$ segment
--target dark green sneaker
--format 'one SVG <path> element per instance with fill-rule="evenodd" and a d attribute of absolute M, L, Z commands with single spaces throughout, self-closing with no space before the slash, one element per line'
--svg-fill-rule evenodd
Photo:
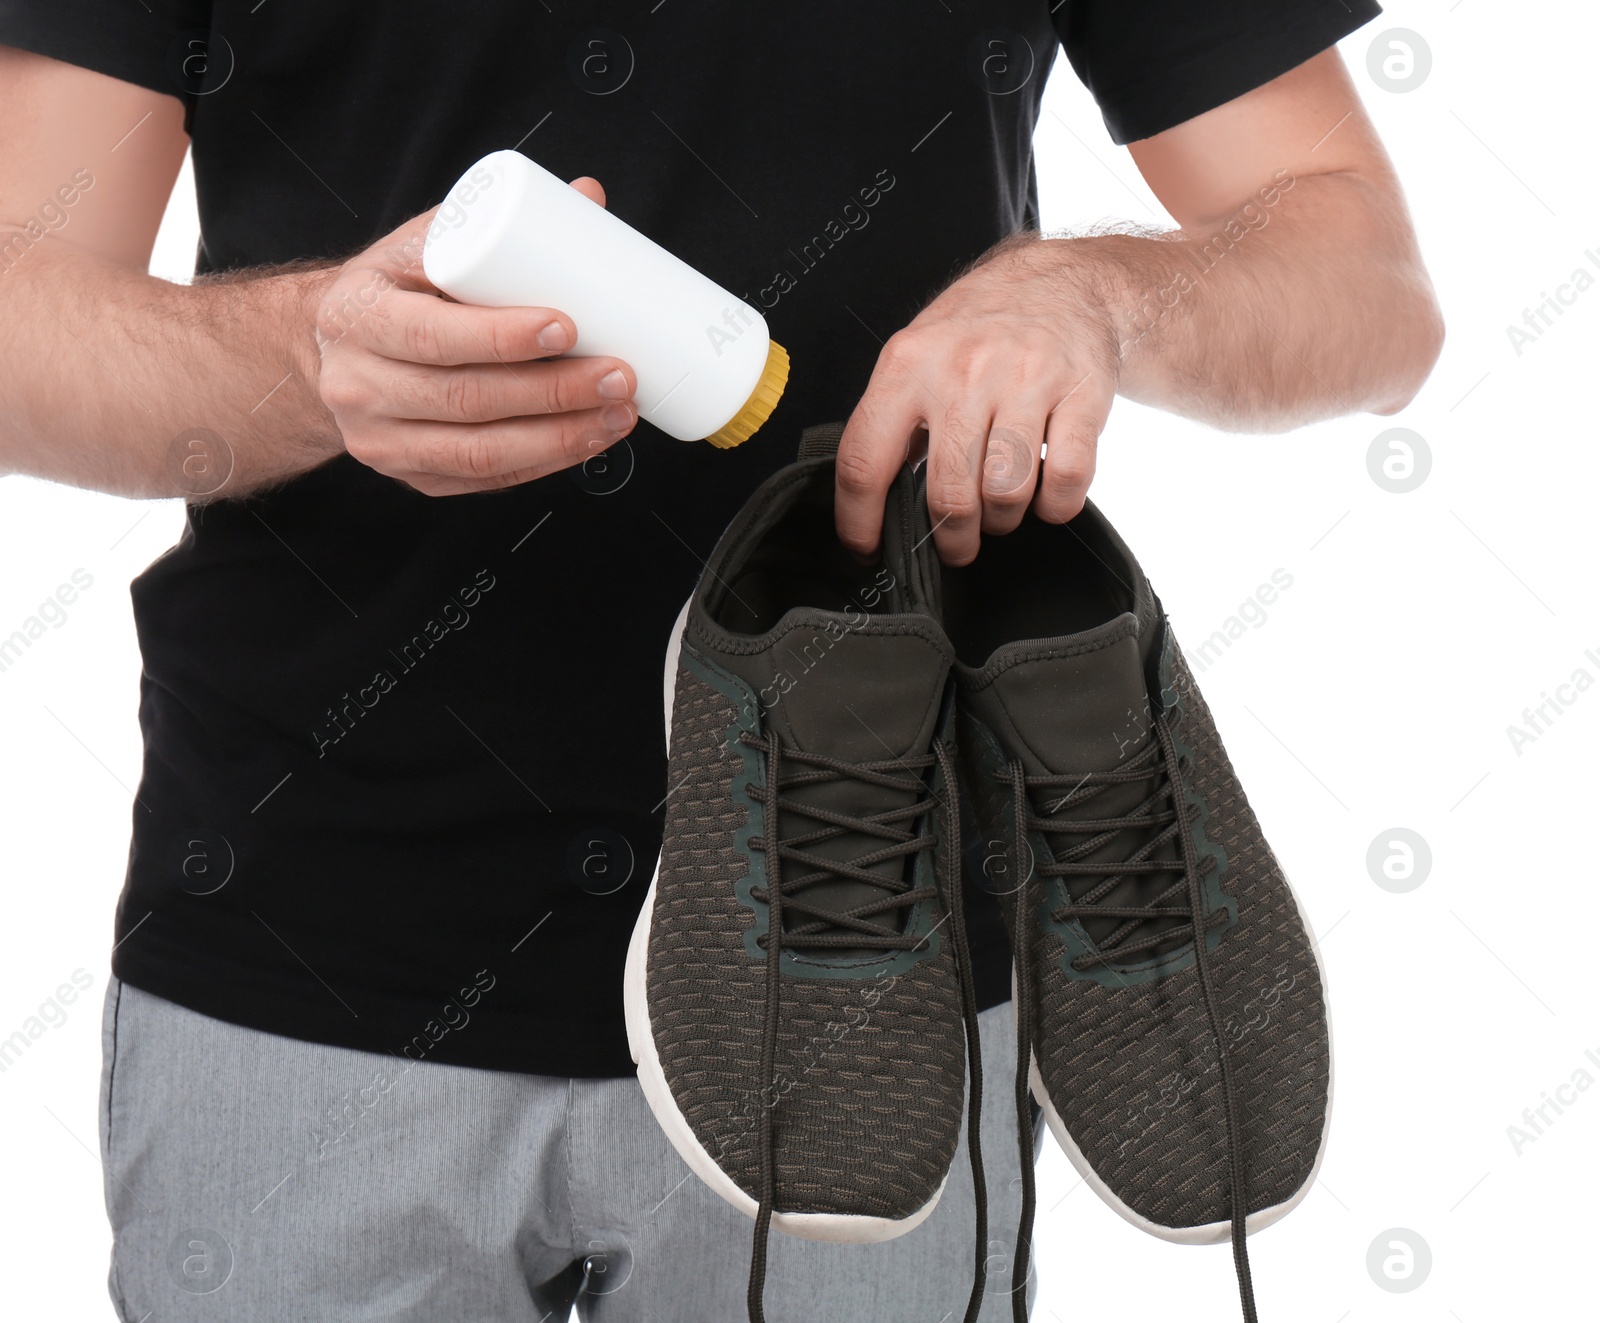
<path fill-rule="evenodd" d="M 1247 1318 L 1255 1318 L 1244 1236 L 1280 1219 L 1304 1197 L 1321 1161 L 1331 1098 L 1330 1038 L 1321 971 L 1303 915 L 1247 801 L 1158 601 L 1130 551 L 1093 505 L 1064 527 L 1027 517 L 1013 534 L 987 540 L 973 565 L 944 573 L 944 624 L 956 650 L 962 791 L 971 817 L 967 862 L 1000 897 L 1012 929 L 1020 1045 L 1019 1107 L 1030 1087 L 1059 1143 L 1088 1184 L 1127 1221 L 1166 1240 L 1195 1244 L 1233 1240 Z M 1025 1279 L 1026 1227 L 1015 1275 Z"/>
<path fill-rule="evenodd" d="M 890 492 L 881 561 L 863 567 L 842 548 L 834 529 L 834 459 L 825 453 L 783 469 L 758 490 L 718 543 L 674 632 L 667 669 L 669 792 L 661 858 L 629 949 L 625 990 L 627 1028 L 641 1083 L 656 1119 L 695 1174 L 730 1203 L 757 1218 L 751 1312 L 758 1317 L 766 1227 L 827 1241 L 877 1242 L 911 1231 L 934 1210 L 958 1144 L 966 1083 L 978 1088 L 976 1028 L 961 906 L 953 785 L 951 650 L 930 610 L 932 549 L 908 469 Z"/>

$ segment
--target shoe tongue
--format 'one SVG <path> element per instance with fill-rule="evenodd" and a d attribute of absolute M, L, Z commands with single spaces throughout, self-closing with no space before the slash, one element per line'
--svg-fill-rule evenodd
<path fill-rule="evenodd" d="M 1146 747 L 1151 725 L 1136 619 L 1130 613 L 1089 634 L 999 649 L 985 670 L 997 671 L 979 702 L 992 722 L 997 720 L 1009 733 L 1008 745 L 1020 755 L 1029 774 L 1063 774 L 1113 770 Z"/>
<path fill-rule="evenodd" d="M 849 618 L 838 613 L 791 611 L 779 625 L 779 640 L 761 656 L 777 681 L 760 698 L 766 723 L 797 749 L 857 761 L 873 761 L 924 753 L 931 737 L 950 657 L 940 646 L 891 618 Z"/>
<path fill-rule="evenodd" d="M 947 648 L 909 626 L 904 617 L 850 617 L 829 611 L 790 611 L 776 629 L 773 645 L 752 654 L 718 656 L 718 660 L 751 686 L 764 731 L 777 735 L 782 748 L 862 763 L 925 757 L 932 743 L 950 661 Z M 843 776 L 787 788 L 781 793 L 795 802 L 860 817 L 911 806 L 924 797 L 925 769 L 914 766 L 893 771 L 919 783 L 916 791 L 902 791 Z M 852 879 L 830 878 L 805 887 L 798 898 L 839 912 L 884 898 L 882 887 Z M 840 861 L 860 857 L 888 843 L 860 832 L 847 832 L 803 848 L 821 858 Z M 827 826 L 801 812 L 780 814 L 780 837 L 789 841 Z M 878 863 L 869 870 L 894 883 L 910 875 L 914 857 L 902 855 Z M 784 862 L 787 881 L 818 871 L 798 861 Z M 873 951 L 815 951 L 818 958 L 861 958 Z M 903 911 L 872 920 L 899 929 Z M 784 777 L 813 769 L 791 760 L 784 769 Z M 907 819 L 894 825 L 915 833 L 918 823 Z M 810 920 L 796 914 L 788 929 Z"/>

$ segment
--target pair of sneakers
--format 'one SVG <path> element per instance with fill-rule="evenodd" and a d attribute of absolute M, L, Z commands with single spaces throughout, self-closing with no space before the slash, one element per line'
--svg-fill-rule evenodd
<path fill-rule="evenodd" d="M 1067 526 L 1027 519 L 960 570 L 939 566 L 919 470 L 903 469 L 888 495 L 880 557 L 864 566 L 842 548 L 833 529 L 835 424 L 807 430 L 800 460 L 765 482 L 723 535 L 672 633 L 665 678 L 669 782 L 662 852 L 628 952 L 625 993 L 628 1036 L 656 1120 L 697 1177 L 756 1220 L 748 1311 L 760 1323 L 768 1228 L 823 1241 L 876 1242 L 910 1232 L 934 1210 L 956 1152 L 965 1110 L 977 1200 L 972 1320 L 981 1307 L 987 1226 L 977 1125 L 982 1082 L 962 877 L 996 895 L 1012 940 L 1024 1209 L 1012 1271 L 1014 1317 L 1024 1319 L 1032 1226 L 1033 1102 L 1086 1183 L 1130 1223 L 1177 1243 L 1233 1242 L 1245 1319 L 1256 1318 L 1244 1237 L 1284 1216 L 1307 1192 L 1321 1158 L 1332 1092 L 1329 1035 L 1320 968 L 1302 915 L 1237 780 L 1156 598 L 1128 548 L 1092 504 Z"/>

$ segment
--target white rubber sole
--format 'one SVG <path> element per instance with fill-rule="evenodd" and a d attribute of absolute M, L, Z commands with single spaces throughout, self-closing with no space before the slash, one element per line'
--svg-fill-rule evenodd
<path fill-rule="evenodd" d="M 1032 1095 L 1041 1108 L 1050 1131 L 1084 1182 L 1110 1207 L 1127 1222 L 1150 1235 L 1170 1243 L 1188 1245 L 1211 1245 L 1229 1242 L 1232 1234 L 1232 1222 L 1222 1221 L 1190 1227 L 1173 1227 L 1153 1222 L 1130 1207 L 1111 1190 L 1084 1155 L 1049 1098 L 1030 1045 L 1029 1076 Z M 1323 990 L 1325 1015 L 1329 1031 L 1329 1087 L 1323 1127 L 1312 1169 L 1304 1183 L 1286 1201 L 1247 1215 L 1246 1234 L 1250 1236 L 1280 1221 L 1302 1203 L 1317 1178 L 1326 1152 L 1331 1126 L 1334 1091 L 1331 1016 L 1328 1001 L 1328 982 L 1320 953 L 1313 938 L 1312 952 Z M 1313 933 L 1297 894 L 1285 878 L 1305 932 Z M 1016 970 L 1013 964 L 1012 980 L 1013 1004 L 1015 1008 Z"/>
<path fill-rule="evenodd" d="M 675 1102 L 661 1066 L 650 1023 L 646 986 L 646 962 L 660 859 L 631 937 L 625 965 L 624 1002 L 627 1036 L 644 1095 L 661 1129 L 695 1175 L 716 1194 L 753 1220 L 758 1212 L 758 1202 L 733 1181 L 701 1143 Z M 803 1239 L 837 1243 L 878 1243 L 896 1238 L 916 1228 L 933 1212 L 945 1188 L 943 1183 L 927 1203 L 904 1220 L 859 1215 L 773 1212 L 772 1228 Z M 664 682 L 664 706 L 669 749 L 675 680 L 682 635 L 689 608 L 687 601 L 673 628 L 667 652 Z M 759 1142 L 753 1126 L 746 1142 Z M 739 1137 L 730 1133 L 730 1143 Z"/>

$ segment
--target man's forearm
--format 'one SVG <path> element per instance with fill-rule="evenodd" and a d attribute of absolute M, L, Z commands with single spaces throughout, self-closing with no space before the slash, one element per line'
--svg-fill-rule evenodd
<path fill-rule="evenodd" d="M 1392 414 L 1407 403 L 1426 378 L 1443 342 L 1442 321 L 1397 194 L 1381 190 L 1354 173 L 1293 177 L 1283 171 L 1234 213 L 1209 224 L 1158 236 L 1120 234 L 1040 242 L 1079 271 L 1088 266 L 1120 340 L 1120 394 L 1234 431 L 1283 431 L 1313 420 L 1361 411 Z"/>
<path fill-rule="evenodd" d="M 317 295 L 336 273 L 304 270 L 178 285 L 125 269 L 64 242 L 50 239 L 36 243 L 8 267 L 0 266 L 0 473 L 21 473 L 128 496 L 215 499 L 241 495 L 316 467 L 343 448 L 339 433 L 315 389 L 318 355 L 311 324 Z"/>

